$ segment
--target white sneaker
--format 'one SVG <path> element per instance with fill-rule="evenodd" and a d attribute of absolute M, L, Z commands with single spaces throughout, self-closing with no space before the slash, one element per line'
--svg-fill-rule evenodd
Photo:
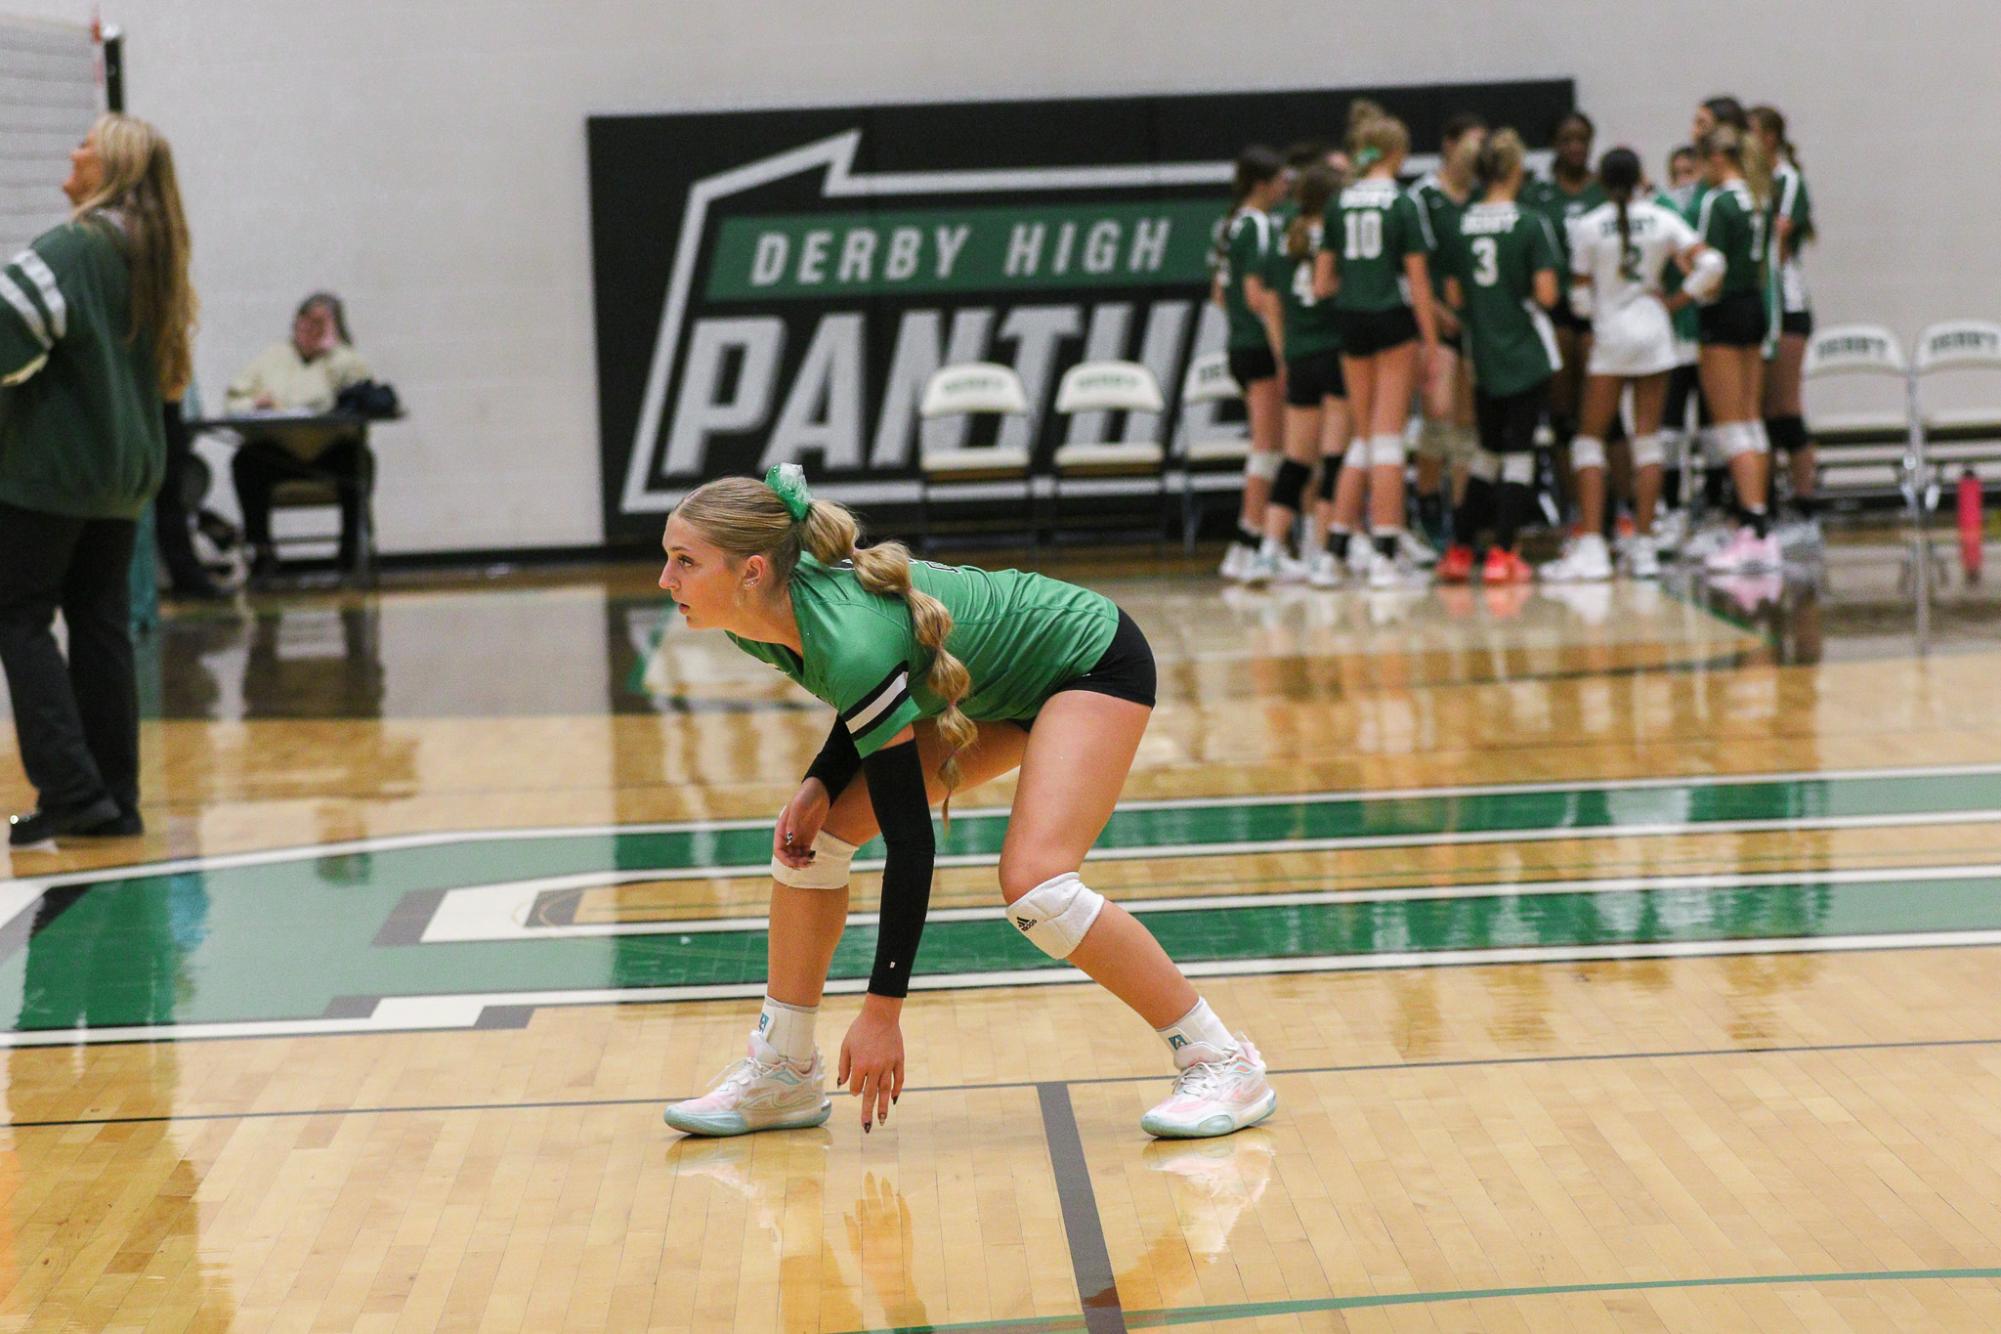
<path fill-rule="evenodd" d="M 1777 538 L 1769 534 L 1760 540 L 1747 524 L 1739 529 L 1729 545 L 1707 557 L 1704 563 L 1707 570 L 1714 574 L 1732 575 L 1776 572 L 1783 568 L 1783 558 Z"/>
<path fill-rule="evenodd" d="M 773 1047 L 752 1035 L 745 1057 L 725 1069 L 706 1095 L 666 1106 L 662 1117 L 668 1125 L 690 1135 L 730 1136 L 765 1130 L 817 1127 L 831 1116 L 831 1100 L 825 1095 L 824 1065 L 817 1051 L 808 1067 L 784 1060 Z"/>
<path fill-rule="evenodd" d="M 1267 1081 L 1265 1065 L 1255 1046 L 1240 1033 L 1236 1049 L 1224 1053 L 1197 1046 L 1198 1059 L 1180 1071 L 1172 1094 L 1141 1117 L 1141 1129 L 1159 1138 L 1207 1138 L 1230 1134 L 1266 1119 L 1276 1109 L 1276 1094 Z"/>
<path fill-rule="evenodd" d="M 1821 548 L 1824 543 L 1824 535 L 1818 518 L 1795 518 L 1779 523 L 1772 532 L 1783 550 L 1811 551 Z"/>
<path fill-rule="evenodd" d="M 1261 586 L 1273 582 L 1278 576 L 1278 558 L 1260 552 L 1253 553 L 1240 565 L 1237 576 L 1238 580 L 1246 586 Z"/>
<path fill-rule="evenodd" d="M 1372 539 L 1364 532 L 1358 532 L 1352 535 L 1347 555 L 1347 563 L 1350 574 L 1365 579 L 1370 573 L 1374 563 L 1375 552 Z"/>
<path fill-rule="evenodd" d="M 1646 535 L 1635 535 L 1629 542 L 1625 556 L 1626 572 L 1634 579 L 1647 580 L 1659 578 L 1660 569 L 1659 560 L 1653 539 Z"/>
<path fill-rule="evenodd" d="M 1307 581 L 1309 566 L 1307 561 L 1282 554 L 1276 558 L 1275 582 L 1286 584 L 1301 584 Z"/>
<path fill-rule="evenodd" d="M 1406 528 L 1399 533 L 1399 553 L 1402 559 L 1415 566 L 1428 567 L 1435 565 L 1439 558 L 1439 553 L 1421 536 Z"/>
<path fill-rule="evenodd" d="M 1345 573 L 1342 563 L 1329 551 L 1321 550 L 1313 559 L 1308 575 L 1308 583 L 1316 589 L 1338 589 L 1344 581 Z"/>
<path fill-rule="evenodd" d="M 1672 552 L 1678 548 L 1687 534 L 1687 523 L 1688 517 L 1686 509 L 1660 510 L 1655 519 L 1652 534 L 1657 552 Z"/>
<path fill-rule="evenodd" d="M 1537 573 L 1539 580 L 1556 583 L 1602 582 L 1613 578 L 1613 569 L 1604 539 L 1596 534 L 1587 534 L 1576 538 L 1569 552 L 1563 556 L 1540 567 Z"/>
<path fill-rule="evenodd" d="M 1244 565 L 1255 557 L 1255 552 L 1242 542 L 1232 541 L 1227 548 L 1218 572 L 1223 579 L 1234 582 L 1242 579 Z"/>
<path fill-rule="evenodd" d="M 1710 556 L 1728 547 L 1734 539 L 1733 529 L 1725 525 L 1717 524 L 1704 527 L 1688 536 L 1679 549 L 1682 558 L 1692 561 L 1704 561 Z"/>
<path fill-rule="evenodd" d="M 1401 556 L 1388 557 L 1375 552 L 1369 571 L 1368 581 L 1371 588 L 1378 590 L 1392 590 L 1420 586 L 1428 580 L 1426 572 L 1405 562 Z"/>

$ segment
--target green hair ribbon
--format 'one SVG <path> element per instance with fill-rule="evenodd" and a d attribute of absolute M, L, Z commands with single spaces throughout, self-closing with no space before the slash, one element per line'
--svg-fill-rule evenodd
<path fill-rule="evenodd" d="M 772 466 L 765 475 L 765 484 L 778 495 L 795 522 L 805 521 L 811 509 L 812 499 L 802 467 L 795 462 Z"/>

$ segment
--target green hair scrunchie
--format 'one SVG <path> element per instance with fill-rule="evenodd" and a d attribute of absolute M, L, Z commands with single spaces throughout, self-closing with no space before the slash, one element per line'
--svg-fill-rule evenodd
<path fill-rule="evenodd" d="M 1366 168 L 1382 158 L 1383 154 L 1379 149 L 1372 147 L 1360 149 L 1356 156 L 1356 166 Z"/>
<path fill-rule="evenodd" d="M 796 462 L 772 466 L 767 472 L 763 481 L 782 501 L 796 523 L 805 521 L 811 509 L 812 497 L 802 468 Z"/>

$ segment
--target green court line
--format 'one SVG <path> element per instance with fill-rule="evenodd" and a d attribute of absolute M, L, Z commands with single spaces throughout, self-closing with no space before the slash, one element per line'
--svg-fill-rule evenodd
<path fill-rule="evenodd" d="M 1664 1290 L 1866 1282 L 1899 1282 L 2001 1279 L 2001 1267 L 1929 1269 L 1701 1277 L 1380 1294 L 1145 1310 L 1125 1310 L 1124 1315 L 1128 1327 L 1151 1328 L 1322 1312 L 1463 1301 Z M 1082 1330 L 1085 1326 L 1082 1315 L 908 1326 L 871 1330 L 865 1334 L 944 1334 L 948 1332 L 1010 1329 L 1037 1332 Z"/>

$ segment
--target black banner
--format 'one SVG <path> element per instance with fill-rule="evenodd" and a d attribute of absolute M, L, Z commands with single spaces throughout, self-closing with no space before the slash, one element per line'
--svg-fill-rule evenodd
<path fill-rule="evenodd" d="M 1026 381 L 1035 413 L 1002 426 L 1005 438 L 1040 448 L 1103 439 L 1168 439 L 1181 378 L 1191 357 L 1222 345 L 1221 315 L 1206 302 L 1205 254 L 1227 200 L 1232 159 L 1246 142 L 1338 141 L 1352 97 L 1372 97 L 1412 127 L 1412 172 L 1430 165 L 1444 119 L 1463 110 L 1518 129 L 1534 149 L 1574 101 L 1570 79 L 1464 85 L 607 117 L 588 120 L 603 496 L 607 541 L 651 541 L 672 502 L 703 480 L 797 459 L 824 493 L 883 513 L 913 499 L 921 385 L 941 365 L 985 359 L 1011 363 Z M 1062 370 L 1084 359 L 1138 359 L 1153 368 L 1169 400 L 1169 420 L 1088 416 L 1052 424 L 1046 411 Z M 963 439 L 964 421 L 925 423 L 926 438 Z"/>

